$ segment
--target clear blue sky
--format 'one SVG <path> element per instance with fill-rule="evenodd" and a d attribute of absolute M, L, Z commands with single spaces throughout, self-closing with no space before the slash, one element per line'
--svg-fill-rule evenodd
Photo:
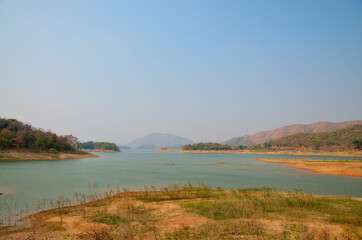
<path fill-rule="evenodd" d="M 341 121 L 362 119 L 362 0 L 284 0 L 214 1 L 210 0 L 118 1 L 65 0 L 59 1 L 9 1 L 0 1 L 0 117 L 18 119 L 60 134 L 74 134 L 82 140 L 101 140 L 114 141 L 125 144 L 134 139 L 152 132 L 171 133 L 191 138 L 196 141 L 222 141 L 229 138 L 297 123 L 310 123 L 318 121 Z"/>

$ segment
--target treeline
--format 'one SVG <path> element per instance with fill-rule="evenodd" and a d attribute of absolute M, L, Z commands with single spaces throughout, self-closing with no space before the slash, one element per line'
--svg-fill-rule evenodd
<path fill-rule="evenodd" d="M 65 152 L 75 152 L 77 147 L 78 139 L 72 135 L 60 136 L 55 134 L 50 131 L 46 131 L 32 127 L 30 124 L 26 124 L 16 120 L 17 119 L 8 119 L 0 118 L 0 150 L 9 149 L 20 149 L 36 151 Z"/>
<path fill-rule="evenodd" d="M 224 145 L 217 143 L 213 143 L 209 142 L 211 143 L 199 143 L 189 144 L 182 146 L 182 150 L 231 150 L 232 148 L 228 145 Z"/>
<path fill-rule="evenodd" d="M 107 150 L 120 151 L 119 149 L 115 143 L 105 142 L 99 142 L 87 141 L 89 142 L 80 143 L 79 146 L 80 149 L 98 149 Z"/>
<path fill-rule="evenodd" d="M 232 146 L 215 143 L 195 143 L 182 146 L 182 150 L 231 150 L 248 149 L 254 151 L 286 150 L 298 150 L 302 151 L 309 150 L 336 151 L 362 150 L 362 124 L 332 131 L 317 133 L 299 133 L 282 137 L 278 139 L 260 144 L 249 146 L 240 145 L 231 147 Z"/>
<path fill-rule="evenodd" d="M 278 148 L 304 149 L 313 150 L 323 150 L 327 151 L 340 150 L 358 150 L 362 149 L 362 124 L 353 126 L 328 132 L 314 133 L 299 133 L 283 137 L 277 140 L 271 141 L 264 144 L 265 145 L 260 147 L 277 149 Z"/>

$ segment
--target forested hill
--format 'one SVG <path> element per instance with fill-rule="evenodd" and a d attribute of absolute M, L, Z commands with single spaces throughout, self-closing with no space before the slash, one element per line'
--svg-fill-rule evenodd
<path fill-rule="evenodd" d="M 93 150 L 97 149 L 99 150 L 103 150 L 118 151 L 118 152 L 120 151 L 116 144 L 115 143 L 105 142 L 99 142 L 87 141 L 89 142 L 80 143 L 79 146 L 80 149 Z"/>
<path fill-rule="evenodd" d="M 305 132 L 314 133 L 331 131 L 351 126 L 355 125 L 362 124 L 362 120 L 357 121 L 337 122 L 319 122 L 311 124 L 297 124 L 286 126 L 269 131 L 263 131 L 250 135 L 245 135 L 241 137 L 235 137 L 222 143 L 227 144 L 231 146 L 244 145 L 250 146 L 256 144 L 262 144 L 271 140 L 276 140 L 284 136 L 292 135 L 293 134 Z"/>
<path fill-rule="evenodd" d="M 77 138 L 71 135 L 59 136 L 54 133 L 40 129 L 35 128 L 28 124 L 23 123 L 15 119 L 8 119 L 0 118 L 0 150 L 8 149 L 29 150 L 35 151 L 68 152 L 76 152 Z"/>
<path fill-rule="evenodd" d="M 263 146 L 273 148 L 289 148 L 297 150 L 307 149 L 314 150 L 327 150 L 325 151 L 349 150 L 362 149 L 362 124 L 349 127 L 328 132 L 316 133 L 299 133 L 283 137 L 279 139 L 265 143 Z"/>
<path fill-rule="evenodd" d="M 157 149 L 164 148 L 175 149 L 179 149 L 184 145 L 193 143 L 193 141 L 187 138 L 171 134 L 156 133 L 152 133 L 150 134 L 145 136 L 139 139 L 137 139 L 128 144 L 128 146 L 138 149 Z"/>

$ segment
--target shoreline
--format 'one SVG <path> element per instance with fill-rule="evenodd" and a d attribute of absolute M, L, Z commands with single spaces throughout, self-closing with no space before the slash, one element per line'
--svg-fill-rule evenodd
<path fill-rule="evenodd" d="M 98 149 L 79 149 L 80 151 L 89 152 L 102 152 L 113 153 L 122 152 L 120 151 L 112 150 Z"/>
<path fill-rule="evenodd" d="M 262 161 L 264 162 L 279 163 L 283 164 L 280 166 L 291 167 L 306 170 L 316 173 L 323 174 L 356 177 L 362 177 L 362 161 L 354 162 L 341 161 L 335 160 L 322 161 L 307 159 L 289 159 L 267 158 L 253 158 L 256 160 Z"/>
<path fill-rule="evenodd" d="M 340 152 L 331 152 L 321 151 L 317 152 L 299 151 L 267 151 L 263 152 L 259 151 L 241 150 L 185 150 L 187 151 L 181 150 L 159 150 L 155 152 L 172 153 L 210 153 L 215 154 L 213 153 L 222 154 L 260 154 L 281 155 L 286 155 L 307 156 L 309 155 L 314 156 L 331 156 L 352 157 L 362 157 L 362 152 L 348 152 L 344 151 Z"/>
<path fill-rule="evenodd" d="M 0 162 L 3 161 L 26 161 L 57 160 L 79 159 L 86 158 L 95 158 L 100 156 L 98 156 L 88 152 L 80 153 L 65 153 L 61 152 L 57 153 L 42 152 L 20 151 L 10 151 L 8 152 L 0 153 Z"/>
<path fill-rule="evenodd" d="M 341 204 L 340 200 L 343 200 L 345 206 L 360 204 L 362 198 L 343 196 L 323 195 L 277 191 L 266 187 L 235 190 L 209 188 L 205 186 L 194 186 L 180 189 L 172 187 L 166 190 L 118 192 L 108 197 L 69 206 L 62 206 L 27 215 L 22 218 L 19 226 L 0 226 L 0 239 L 26 239 L 31 236 L 42 239 L 61 239 L 82 236 L 89 236 L 93 233 L 97 236 L 110 236 L 105 233 L 119 234 L 124 232 L 119 230 L 125 228 L 132 231 L 136 239 L 163 239 L 175 233 L 196 229 L 207 224 L 216 224 L 215 227 L 222 226 L 224 222 L 223 218 L 214 218 L 197 210 L 197 205 L 212 202 L 216 203 L 215 212 L 219 205 L 224 207 L 224 211 L 231 212 L 230 216 L 226 215 L 227 225 L 232 221 L 243 224 L 243 222 L 250 223 L 240 228 L 253 225 L 261 228 L 266 235 L 277 236 L 272 239 L 281 239 L 286 223 L 302 223 L 309 227 L 316 224 L 333 230 L 335 236 L 342 235 L 343 229 L 350 225 L 343 223 L 327 221 L 334 212 L 326 214 L 322 211 L 319 218 L 315 219 L 315 209 L 304 205 L 295 204 L 297 210 L 305 212 L 307 217 L 296 219 L 294 215 L 284 210 L 294 206 L 284 206 L 285 200 L 292 198 L 296 201 L 326 204 Z M 265 201 L 265 194 L 271 195 L 276 202 L 271 213 L 265 211 L 265 215 L 258 215 L 258 211 L 254 211 L 254 202 L 270 205 L 271 201 Z M 244 201 L 248 202 L 249 208 L 243 210 L 255 215 L 252 220 L 242 214 L 233 216 L 241 211 L 234 212 L 241 203 L 244 207 Z M 346 207 L 341 209 L 345 212 L 344 216 L 352 212 Z M 188 239 L 198 239 L 202 235 L 198 234 Z M 356 219 L 358 214 L 345 218 L 349 221 L 351 217 Z M 201 231 L 203 236 L 208 232 Z M 208 205 L 212 210 L 214 205 Z M 117 239 L 124 239 L 120 235 Z M 155 236 L 155 232 L 161 235 Z"/>

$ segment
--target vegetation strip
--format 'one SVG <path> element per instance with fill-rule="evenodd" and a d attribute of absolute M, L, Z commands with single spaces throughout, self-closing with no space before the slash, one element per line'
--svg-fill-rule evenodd
<path fill-rule="evenodd" d="M 121 152 L 115 143 L 105 142 L 99 142 L 87 141 L 89 142 L 79 143 L 79 149 L 87 151 L 91 151 L 108 152 Z"/>
<path fill-rule="evenodd" d="M 284 155 L 309 156 L 307 155 L 314 156 L 334 156 L 357 157 L 362 157 L 362 151 L 336 151 L 332 152 L 326 151 L 303 151 L 281 150 L 247 150 L 249 149 L 243 150 L 167 150 L 163 149 L 165 150 L 159 150 L 156 152 L 173 153 L 200 153 L 211 154 L 209 153 L 216 154 L 261 154 L 280 155 Z"/>

